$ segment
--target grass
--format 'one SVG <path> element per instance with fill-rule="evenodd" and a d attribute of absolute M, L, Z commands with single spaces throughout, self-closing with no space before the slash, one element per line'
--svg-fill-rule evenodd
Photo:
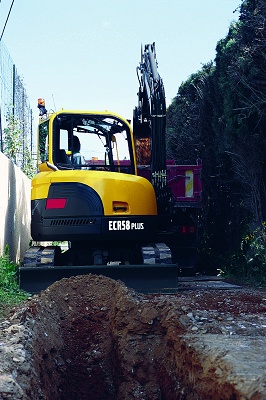
<path fill-rule="evenodd" d="M 25 300 L 29 297 L 29 293 L 23 291 L 19 288 L 18 269 L 18 265 L 10 260 L 9 251 L 9 247 L 6 245 L 4 253 L 0 258 L 0 320 L 8 316 L 12 308 L 13 308 L 21 302 Z"/>

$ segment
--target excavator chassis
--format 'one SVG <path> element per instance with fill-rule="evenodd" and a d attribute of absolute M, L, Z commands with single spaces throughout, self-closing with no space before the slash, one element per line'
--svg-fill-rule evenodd
<path fill-rule="evenodd" d="M 29 249 L 26 253 L 24 261 L 24 266 L 19 267 L 20 288 L 30 293 L 38 293 L 47 288 L 56 281 L 74 276 L 91 274 L 98 275 L 102 275 L 113 279 L 122 281 L 125 285 L 141 293 L 176 293 L 178 278 L 178 268 L 176 264 L 171 263 L 171 259 L 168 247 L 162 243 L 158 243 L 153 246 L 147 246 L 143 247 L 143 264 L 120 264 L 116 262 L 112 262 L 106 265 L 67 265 L 59 266 L 55 265 L 56 255 L 58 248 L 53 246 L 41 247 L 36 246 Z"/>

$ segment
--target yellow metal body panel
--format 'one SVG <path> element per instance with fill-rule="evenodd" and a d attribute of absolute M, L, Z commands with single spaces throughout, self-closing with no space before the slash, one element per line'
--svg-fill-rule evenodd
<path fill-rule="evenodd" d="M 48 115 L 40 120 L 40 124 L 44 123 L 48 123 L 48 160 L 50 167 L 44 159 L 42 163 L 39 158 L 38 164 L 39 173 L 32 179 L 32 200 L 45 199 L 48 197 L 49 188 L 52 183 L 60 183 L 67 182 L 80 183 L 89 186 L 97 192 L 102 201 L 105 216 L 124 215 L 132 216 L 139 215 L 157 215 L 157 210 L 156 199 L 154 189 L 150 182 L 145 178 L 137 176 L 136 158 L 132 128 L 128 121 L 119 115 L 108 111 L 101 112 L 97 111 L 77 110 L 63 110 Z M 102 171 L 98 170 L 64 169 L 52 170 L 54 163 L 53 156 L 54 152 L 53 145 L 53 128 L 54 120 L 61 114 L 95 116 L 114 117 L 119 119 L 123 124 L 127 126 L 129 133 L 128 141 L 131 141 L 133 153 L 131 163 L 133 166 L 133 174 L 127 174 L 119 172 Z"/>
<path fill-rule="evenodd" d="M 48 172 L 41 172 L 34 177 L 32 181 L 32 192 L 31 199 L 35 200 L 47 198 L 49 189 L 51 183 L 64 182 L 75 182 L 90 186 L 97 192 L 101 199 L 103 204 L 105 216 L 116 215 L 157 215 L 157 211 L 156 200 L 154 190 L 150 182 L 146 179 L 135 175 L 131 175 L 120 173 L 101 171 L 64 170 L 52 171 Z M 127 204 L 126 210 L 115 209 L 114 204 Z"/>

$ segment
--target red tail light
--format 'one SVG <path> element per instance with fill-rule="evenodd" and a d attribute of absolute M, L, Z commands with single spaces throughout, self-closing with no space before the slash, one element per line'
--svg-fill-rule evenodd
<path fill-rule="evenodd" d="M 46 209 L 63 209 L 65 207 L 67 199 L 65 198 L 50 198 L 52 199 L 47 199 L 46 204 Z"/>
<path fill-rule="evenodd" d="M 181 228 L 181 232 L 182 234 L 195 233 L 195 227 L 193 226 L 182 226 Z"/>

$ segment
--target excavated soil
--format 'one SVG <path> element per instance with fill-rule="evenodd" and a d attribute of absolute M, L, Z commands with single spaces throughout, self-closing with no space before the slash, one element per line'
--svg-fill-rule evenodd
<path fill-rule="evenodd" d="M 121 283 L 102 276 L 87 275 L 65 279 L 55 283 L 39 295 L 34 296 L 18 309 L 14 310 L 13 315 L 1 323 L 0 346 L 0 399 L 63 400 L 145 399 L 150 400 L 200 399 L 253 400 L 266 399 L 266 293 L 243 288 L 231 290 L 188 290 L 172 295 L 141 295 L 126 287 Z"/>

